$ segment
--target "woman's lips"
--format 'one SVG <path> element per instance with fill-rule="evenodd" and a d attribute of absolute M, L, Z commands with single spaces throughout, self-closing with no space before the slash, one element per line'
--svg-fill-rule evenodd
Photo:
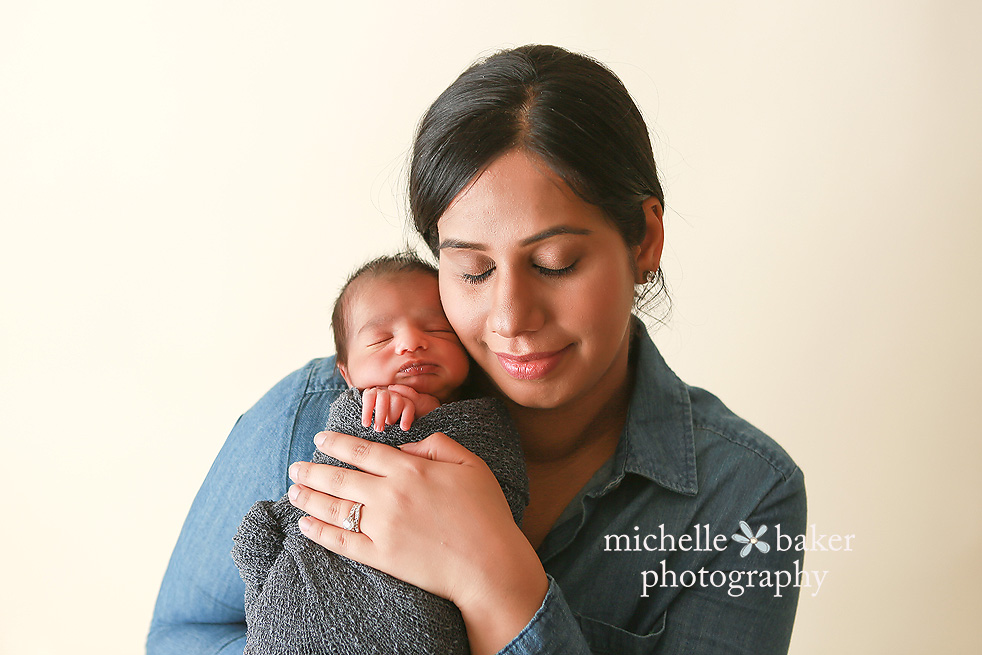
<path fill-rule="evenodd" d="M 543 378 L 558 366 L 569 347 L 568 346 L 560 350 L 544 353 L 533 353 L 519 356 L 505 353 L 495 353 L 500 364 L 507 374 L 518 380 L 535 380 Z"/>

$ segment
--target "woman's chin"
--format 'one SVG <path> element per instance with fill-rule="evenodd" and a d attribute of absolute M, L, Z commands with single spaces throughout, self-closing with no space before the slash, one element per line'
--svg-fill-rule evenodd
<path fill-rule="evenodd" d="M 521 381 L 508 378 L 494 381 L 500 393 L 513 403 L 522 407 L 530 409 L 555 409 L 565 405 L 568 400 L 565 393 L 558 388 L 556 384 L 543 381 Z"/>

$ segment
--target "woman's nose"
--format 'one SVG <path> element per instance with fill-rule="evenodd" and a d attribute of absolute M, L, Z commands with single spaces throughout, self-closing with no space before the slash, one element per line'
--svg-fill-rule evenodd
<path fill-rule="evenodd" d="M 400 331 L 396 339 L 395 349 L 397 354 L 411 353 L 421 349 L 426 351 L 428 342 L 425 332 L 414 328 L 407 328 Z"/>
<path fill-rule="evenodd" d="M 545 317 L 544 309 L 541 299 L 537 297 L 534 281 L 529 280 L 510 272 L 501 272 L 495 279 L 489 314 L 489 327 L 495 333 L 504 338 L 513 338 L 523 333 L 537 331 L 543 326 Z"/>

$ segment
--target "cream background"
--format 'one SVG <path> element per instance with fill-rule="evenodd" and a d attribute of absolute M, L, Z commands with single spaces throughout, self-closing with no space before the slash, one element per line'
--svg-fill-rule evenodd
<path fill-rule="evenodd" d="M 676 311 L 655 339 L 682 379 L 709 389 L 784 445 L 806 472 L 811 516 L 821 532 L 856 534 L 854 552 L 809 555 L 806 568 L 830 571 L 819 596 L 801 595 L 792 654 L 973 652 L 982 578 L 978 406 L 982 352 L 978 344 L 982 82 L 981 5 L 969 2 L 512 2 L 482 3 L 148 2 L 95 0 L 0 4 L 0 357 L 0 482 L 7 509 L 0 546 L 0 653 L 124 653 L 141 651 L 160 579 L 192 497 L 236 417 L 282 376 L 315 356 L 330 354 L 329 306 L 345 273 L 370 256 L 395 249 L 403 239 L 405 161 L 415 123 L 435 96 L 478 55 L 527 42 L 555 43 L 596 56 L 620 74 L 648 119 L 668 196 L 666 268 Z"/>

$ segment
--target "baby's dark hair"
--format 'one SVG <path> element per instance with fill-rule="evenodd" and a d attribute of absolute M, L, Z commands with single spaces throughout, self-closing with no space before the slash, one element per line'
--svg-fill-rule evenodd
<path fill-rule="evenodd" d="M 438 278 L 438 269 L 423 260 L 414 253 L 406 251 L 391 255 L 381 256 L 366 263 L 350 275 L 342 287 L 333 307 L 332 324 L 336 353 L 336 364 L 347 364 L 347 349 L 348 331 L 347 317 L 350 294 L 349 289 L 354 282 L 360 278 L 367 276 L 379 278 L 414 272 L 428 274 Z"/>

